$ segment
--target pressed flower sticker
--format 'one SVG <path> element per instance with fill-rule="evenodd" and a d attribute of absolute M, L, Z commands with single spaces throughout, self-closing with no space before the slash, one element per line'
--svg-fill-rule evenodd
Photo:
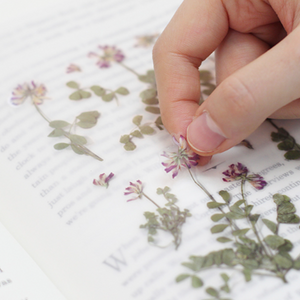
<path fill-rule="evenodd" d="M 264 187 L 267 183 L 264 179 L 263 177 L 258 174 L 252 174 L 248 175 L 248 168 L 240 163 L 236 163 L 238 164 L 232 164 L 228 167 L 230 168 L 221 174 L 227 176 L 222 180 L 226 182 L 237 181 L 241 180 L 243 181 L 247 181 L 255 188 L 259 190 L 264 188 Z"/>
<path fill-rule="evenodd" d="M 98 54 L 94 52 L 90 52 L 87 57 L 93 58 L 97 58 L 97 60 L 98 60 L 96 64 L 101 68 L 108 68 L 110 67 L 112 62 L 116 62 L 120 63 L 124 60 L 125 56 L 121 50 L 116 48 L 115 46 L 110 46 L 107 45 L 103 46 L 98 46 L 99 49 L 102 50 L 102 53 Z"/>
<path fill-rule="evenodd" d="M 12 93 L 11 102 L 13 105 L 19 105 L 23 103 L 27 98 L 31 99 L 33 104 L 38 105 L 42 104 L 44 99 L 48 99 L 45 96 L 47 91 L 45 86 L 42 84 L 37 84 L 33 81 L 32 80 L 30 84 L 26 83 L 18 85 L 13 91 Z"/>
<path fill-rule="evenodd" d="M 162 165 L 166 167 L 165 170 L 167 173 L 172 171 L 172 177 L 175 178 L 178 174 L 179 170 L 183 167 L 185 167 L 189 169 L 193 166 L 196 166 L 198 163 L 199 155 L 193 152 L 189 147 L 187 143 L 185 138 L 181 135 L 179 139 L 179 141 L 177 141 L 175 137 L 173 137 L 173 141 L 176 145 L 178 147 L 177 152 L 169 152 L 163 151 L 165 152 L 161 155 L 169 159 L 167 161 L 162 163 Z"/>
<path fill-rule="evenodd" d="M 114 175 L 113 173 L 110 173 L 107 177 L 105 173 L 103 173 L 99 175 L 99 179 L 95 179 L 93 180 L 93 184 L 97 186 L 103 186 L 107 188 L 109 184 L 108 183 L 110 180 Z"/>

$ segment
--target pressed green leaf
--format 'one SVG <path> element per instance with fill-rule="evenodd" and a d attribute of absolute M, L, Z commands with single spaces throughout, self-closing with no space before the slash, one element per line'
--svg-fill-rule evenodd
<path fill-rule="evenodd" d="M 140 95 L 140 96 L 143 100 L 155 98 L 157 94 L 157 93 L 156 89 L 150 88 L 151 89 L 147 89 L 141 92 Z"/>
<path fill-rule="evenodd" d="M 184 262 L 182 264 L 183 266 L 188 268 L 196 272 L 200 270 L 200 267 L 199 269 L 196 263 Z"/>
<path fill-rule="evenodd" d="M 203 286 L 203 282 L 202 281 L 198 276 L 194 275 L 191 276 L 192 283 L 192 287 L 194 288 L 198 288 L 202 286 Z"/>
<path fill-rule="evenodd" d="M 65 143 L 58 143 L 54 145 L 54 148 L 57 150 L 61 150 L 66 148 L 71 144 Z"/>
<path fill-rule="evenodd" d="M 95 122 L 81 121 L 80 121 L 76 123 L 76 125 L 84 129 L 86 129 L 94 127 L 96 124 Z"/>
<path fill-rule="evenodd" d="M 211 209 L 220 207 L 227 204 L 223 203 L 215 202 L 208 202 L 207 205 L 208 208 Z"/>
<path fill-rule="evenodd" d="M 282 204 L 284 202 L 290 200 L 288 199 L 287 199 L 284 197 L 285 196 L 278 193 L 277 193 L 273 195 L 273 201 L 278 205 Z"/>
<path fill-rule="evenodd" d="M 298 150 L 293 150 L 286 152 L 284 155 L 285 158 L 289 160 L 295 160 L 300 158 L 300 151 Z"/>
<path fill-rule="evenodd" d="M 253 223 L 256 223 L 258 220 L 260 216 L 259 214 L 252 214 L 249 216 L 249 220 Z"/>
<path fill-rule="evenodd" d="M 207 287 L 209 288 L 206 288 L 206 293 L 214 297 L 218 297 L 219 295 L 218 291 L 215 289 L 211 287 Z"/>
<path fill-rule="evenodd" d="M 54 120 L 56 121 L 51 121 L 49 124 L 49 126 L 56 129 L 63 128 L 71 124 L 68 123 L 68 122 L 60 120 Z"/>
<path fill-rule="evenodd" d="M 278 215 L 277 219 L 278 223 L 291 224 L 296 224 L 300 223 L 300 219 L 298 215 L 292 214 L 288 214 L 284 215 Z"/>
<path fill-rule="evenodd" d="M 152 98 L 150 99 L 143 99 L 142 102 L 148 105 L 157 105 L 159 102 L 157 98 Z"/>
<path fill-rule="evenodd" d="M 262 219 L 263 223 L 275 234 L 277 231 L 277 224 L 276 224 L 273 222 L 267 219 Z"/>
<path fill-rule="evenodd" d="M 140 130 L 142 134 L 150 135 L 156 132 L 155 131 L 151 126 L 145 125 L 143 125 L 139 127 Z"/>
<path fill-rule="evenodd" d="M 86 99 L 91 97 L 91 93 L 83 90 L 79 90 L 80 96 L 81 94 L 82 99 Z"/>
<path fill-rule="evenodd" d="M 221 273 L 220 275 L 226 284 L 230 279 L 229 276 L 225 273 Z"/>
<path fill-rule="evenodd" d="M 274 260 L 278 266 L 282 268 L 287 269 L 291 268 L 293 266 L 293 262 L 289 259 L 285 257 L 280 254 L 276 254 L 274 257 Z"/>
<path fill-rule="evenodd" d="M 176 282 L 180 282 L 190 277 L 190 275 L 188 274 L 180 274 L 180 275 L 176 277 Z"/>
<path fill-rule="evenodd" d="M 70 139 L 74 144 L 83 145 L 87 143 L 87 141 L 85 137 L 78 135 L 70 135 L 69 137 Z"/>
<path fill-rule="evenodd" d="M 78 100 L 81 100 L 82 98 L 81 93 L 80 95 L 80 91 L 77 91 L 73 93 L 69 96 L 70 101 L 71 100 L 76 100 L 74 101 Z"/>
<path fill-rule="evenodd" d="M 127 142 L 126 144 L 125 142 L 124 149 L 127 151 L 133 151 L 136 147 L 136 145 L 135 144 L 131 142 Z"/>
<path fill-rule="evenodd" d="M 153 70 L 149 70 L 146 75 L 142 75 L 138 76 L 138 79 L 143 82 L 154 84 L 155 84 L 155 75 Z"/>
<path fill-rule="evenodd" d="M 102 97 L 104 94 L 105 96 L 106 91 L 105 89 L 99 86 L 95 85 L 90 88 L 97 96 Z"/>
<path fill-rule="evenodd" d="M 286 203 L 282 203 L 282 204 L 278 206 L 277 211 L 278 214 L 288 214 L 295 213 L 296 211 L 295 207 L 292 203 L 288 202 Z"/>
<path fill-rule="evenodd" d="M 138 130 L 136 130 L 132 132 L 131 135 L 132 136 L 139 138 L 142 138 L 143 137 L 142 133 Z"/>
<path fill-rule="evenodd" d="M 229 203 L 230 199 L 230 195 L 227 191 L 223 190 L 221 190 L 220 192 L 219 190 L 219 195 L 222 197 L 225 202 Z"/>
<path fill-rule="evenodd" d="M 71 88 L 76 89 L 80 88 L 79 87 L 78 83 L 74 82 L 75 81 L 71 81 L 66 84 L 66 85 Z"/>
<path fill-rule="evenodd" d="M 215 214 L 211 216 L 211 220 L 214 222 L 217 222 L 221 220 L 221 219 L 225 217 L 225 215 L 223 214 Z"/>
<path fill-rule="evenodd" d="M 291 243 L 292 242 L 286 239 L 284 239 L 285 243 L 281 246 L 278 247 L 278 251 L 283 252 L 288 252 L 292 250 L 293 246 L 293 244 Z"/>
<path fill-rule="evenodd" d="M 244 229 L 236 230 L 231 233 L 235 236 L 239 236 L 244 235 L 250 230 L 250 228 L 246 228 Z"/>
<path fill-rule="evenodd" d="M 216 239 L 218 240 L 217 241 L 221 243 L 225 243 L 233 241 L 232 240 L 232 239 L 225 237 L 220 237 Z"/>
<path fill-rule="evenodd" d="M 229 219 L 235 219 L 233 220 L 242 219 L 246 217 L 244 213 L 242 212 L 238 213 L 234 212 L 228 212 L 230 213 L 226 213 L 226 217 Z"/>
<path fill-rule="evenodd" d="M 275 250 L 286 242 L 284 240 L 283 238 L 276 235 L 268 235 L 264 240 L 267 245 L 271 248 Z"/>
<path fill-rule="evenodd" d="M 253 205 L 248 205 L 245 207 L 245 211 L 246 215 L 249 215 L 253 208 Z"/>
<path fill-rule="evenodd" d="M 252 259 L 245 259 L 247 260 L 243 260 L 242 265 L 247 269 L 253 270 L 258 268 L 259 266 L 258 262 L 256 260 Z"/>
<path fill-rule="evenodd" d="M 85 121 L 92 122 L 96 122 L 97 120 L 98 117 L 99 119 L 100 113 L 97 111 L 90 111 L 88 112 L 84 112 L 77 116 L 76 118 L 80 120 L 80 121 L 87 122 Z"/>
<path fill-rule="evenodd" d="M 124 87 L 121 87 L 119 88 L 114 92 L 121 95 L 128 95 L 129 94 L 129 90 L 128 89 Z"/>
<path fill-rule="evenodd" d="M 64 133 L 64 131 L 62 129 L 58 128 L 54 129 L 48 136 L 49 137 L 59 137 L 63 135 Z"/>
<path fill-rule="evenodd" d="M 154 114 L 160 114 L 160 108 L 159 107 L 147 106 L 145 109 L 146 111 Z"/>
<path fill-rule="evenodd" d="M 245 279 L 246 283 L 247 282 L 251 281 L 252 277 L 252 271 L 249 269 L 245 268 L 244 270 L 243 268 L 243 272 Z"/>
<path fill-rule="evenodd" d="M 140 125 L 143 118 L 143 117 L 144 116 L 138 115 L 134 117 L 132 121 L 135 125 L 139 126 Z"/>
<path fill-rule="evenodd" d="M 219 233 L 225 230 L 229 225 L 230 224 L 220 224 L 213 226 L 211 229 L 211 233 Z"/>
<path fill-rule="evenodd" d="M 84 150 L 82 149 L 78 146 L 74 144 L 71 144 L 71 147 L 73 151 L 77 154 L 81 155 L 85 154 Z"/>
<path fill-rule="evenodd" d="M 148 242 L 150 243 L 154 242 L 154 238 L 152 236 L 148 236 Z"/>
<path fill-rule="evenodd" d="M 235 258 L 235 254 L 233 250 L 234 249 L 224 249 L 222 255 L 222 257 L 223 263 L 229 266 L 232 266 L 233 265 L 233 261 Z"/>
<path fill-rule="evenodd" d="M 294 144 L 294 141 L 287 139 L 289 140 L 286 140 L 278 144 L 277 146 L 279 150 L 283 150 L 285 151 L 292 150 L 294 146 L 295 142 Z"/>
<path fill-rule="evenodd" d="M 157 188 L 156 194 L 157 193 L 159 195 L 163 194 L 163 189 L 161 188 Z"/>
<path fill-rule="evenodd" d="M 102 100 L 106 102 L 108 102 L 112 101 L 115 96 L 116 95 L 112 92 L 110 93 L 108 93 L 102 96 Z"/>
<path fill-rule="evenodd" d="M 293 268 L 297 270 L 300 270 L 300 259 L 298 259 L 295 261 L 294 262 Z"/>
<path fill-rule="evenodd" d="M 128 135 L 123 135 L 122 137 L 121 135 L 120 142 L 125 144 L 129 142 L 130 140 L 130 136 Z"/>
<path fill-rule="evenodd" d="M 206 70 L 199 70 L 200 76 L 200 80 L 202 84 L 203 81 L 203 83 L 212 81 L 213 79 L 212 73 L 210 71 Z"/>

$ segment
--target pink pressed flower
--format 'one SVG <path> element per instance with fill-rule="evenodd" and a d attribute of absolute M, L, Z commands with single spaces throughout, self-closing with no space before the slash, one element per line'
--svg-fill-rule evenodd
<path fill-rule="evenodd" d="M 45 95 L 47 91 L 45 86 L 42 84 L 38 85 L 37 86 L 33 80 L 30 84 L 25 83 L 22 85 L 18 85 L 16 89 L 12 92 L 13 96 L 11 98 L 11 103 L 15 105 L 19 105 L 23 103 L 28 97 L 30 97 L 33 103 L 38 105 L 43 103 L 43 100 L 46 99 Z"/>
<path fill-rule="evenodd" d="M 88 55 L 88 57 L 93 58 L 97 58 L 98 60 L 96 64 L 101 68 L 106 68 L 110 67 L 112 62 L 121 62 L 123 61 L 125 57 L 122 51 L 118 49 L 114 46 L 109 46 L 105 45 L 107 46 L 98 46 L 98 48 L 102 50 L 102 54 L 99 55 L 99 54 L 92 52 L 91 51 Z"/>
<path fill-rule="evenodd" d="M 167 161 L 162 163 L 162 165 L 166 167 L 165 170 L 167 173 L 171 171 L 172 171 L 172 177 L 175 178 L 178 174 L 179 170 L 183 167 L 191 168 L 192 166 L 196 166 L 198 163 L 199 155 L 193 152 L 189 147 L 184 137 L 182 136 L 181 135 L 178 142 L 174 136 L 173 139 L 174 143 L 178 146 L 178 148 L 177 152 L 163 152 L 162 156 L 163 156 L 169 159 Z"/>
<path fill-rule="evenodd" d="M 98 180 L 94 179 L 93 182 L 93 184 L 99 186 L 99 185 L 101 186 L 105 186 L 107 189 L 108 185 L 108 181 L 115 175 L 112 173 L 110 173 L 107 177 L 105 173 L 99 175 L 99 179 Z"/>
<path fill-rule="evenodd" d="M 81 71 L 80 67 L 74 64 L 70 64 L 67 69 L 66 72 L 67 73 L 79 72 Z"/>
<path fill-rule="evenodd" d="M 241 180 L 245 180 L 249 182 L 254 188 L 259 189 L 259 190 L 264 188 L 264 187 L 267 183 L 261 175 L 255 174 L 248 175 L 248 171 L 247 167 L 246 167 L 240 163 L 230 165 L 228 170 L 222 173 L 226 176 L 223 180 L 223 181 L 228 182 Z"/>
<path fill-rule="evenodd" d="M 124 195 L 135 194 L 137 195 L 137 197 L 127 200 L 128 201 L 137 200 L 135 199 L 141 198 L 143 194 L 143 190 L 142 183 L 140 180 L 136 180 L 138 181 L 135 183 L 130 182 L 130 186 L 125 189 L 127 192 L 124 193 Z"/>
<path fill-rule="evenodd" d="M 222 181 L 229 182 L 239 180 L 244 177 L 245 179 L 246 175 L 247 177 L 248 171 L 247 167 L 246 167 L 240 163 L 235 164 L 232 164 L 228 167 L 230 168 L 221 174 L 223 174 L 227 177 L 222 179 L 224 180 Z"/>

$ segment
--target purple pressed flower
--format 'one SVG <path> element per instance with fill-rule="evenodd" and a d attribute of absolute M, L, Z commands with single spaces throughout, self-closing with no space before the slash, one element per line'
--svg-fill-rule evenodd
<path fill-rule="evenodd" d="M 223 180 L 223 181 L 228 182 L 241 180 L 245 180 L 252 184 L 254 188 L 259 189 L 259 190 L 264 188 L 264 187 L 267 183 L 261 175 L 255 174 L 248 175 L 248 168 L 243 165 L 244 164 L 238 163 L 236 164 L 230 164 L 229 169 L 222 173 L 226 176 Z"/>
<path fill-rule="evenodd" d="M 193 152 L 189 147 L 187 143 L 185 138 L 181 135 L 179 139 L 179 141 L 178 142 L 174 136 L 173 139 L 174 143 L 178 146 L 178 148 L 177 152 L 163 152 L 162 156 L 163 156 L 169 159 L 167 161 L 162 163 L 162 165 L 166 167 L 165 170 L 167 173 L 171 171 L 172 171 L 172 177 L 175 178 L 178 174 L 179 170 L 183 167 L 191 168 L 192 166 L 196 166 L 198 163 L 199 155 Z"/>
<path fill-rule="evenodd" d="M 38 105 L 43 103 L 43 100 L 46 99 L 45 95 L 47 91 L 45 86 L 42 84 L 38 85 L 33 81 L 29 84 L 25 83 L 22 85 L 18 85 L 12 93 L 13 95 L 11 98 L 11 103 L 15 105 L 19 105 L 23 103 L 28 97 L 30 97 L 33 103 Z"/>
<path fill-rule="evenodd" d="M 246 167 L 240 163 L 235 164 L 232 164 L 228 167 L 230 168 L 221 174 L 223 174 L 227 177 L 222 179 L 224 180 L 222 181 L 229 182 L 239 180 L 246 177 L 248 173 L 248 171 L 247 167 Z"/>
<path fill-rule="evenodd" d="M 95 58 L 99 59 L 98 60 L 96 64 L 101 68 L 107 68 L 111 66 L 111 62 L 121 62 L 123 61 L 125 57 L 122 51 L 114 46 L 109 46 L 105 45 L 107 46 L 99 46 L 97 47 L 103 51 L 101 52 L 103 53 L 99 54 L 92 52 L 88 53 L 88 57 Z"/>
<path fill-rule="evenodd" d="M 254 174 L 247 176 L 246 179 L 250 184 L 252 184 L 253 187 L 259 190 L 265 188 L 263 187 L 267 185 L 267 183 L 262 176 L 261 176 L 257 174 Z"/>
<path fill-rule="evenodd" d="M 130 182 L 130 186 L 125 189 L 127 191 L 124 194 L 124 195 L 135 194 L 137 195 L 137 197 L 127 200 L 128 201 L 137 200 L 135 199 L 141 198 L 143 194 L 143 190 L 142 183 L 140 180 L 136 180 L 138 181 L 135 183 Z"/>
<path fill-rule="evenodd" d="M 81 72 L 81 71 L 80 67 L 74 64 L 70 64 L 67 69 L 66 72 L 66 73 Z"/>
<path fill-rule="evenodd" d="M 107 177 L 105 173 L 99 175 L 99 179 L 98 180 L 94 179 L 93 182 L 93 184 L 99 186 L 99 185 L 101 186 L 105 186 L 107 189 L 108 185 L 108 181 L 115 175 L 112 173 L 110 173 Z"/>

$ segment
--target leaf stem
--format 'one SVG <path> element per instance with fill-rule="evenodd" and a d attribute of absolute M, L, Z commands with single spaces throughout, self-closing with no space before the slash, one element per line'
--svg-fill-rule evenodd
<path fill-rule="evenodd" d="M 159 208 L 162 208 L 157 204 L 149 197 L 143 192 L 142 193 L 143 197 L 144 196 L 155 205 Z"/>
<path fill-rule="evenodd" d="M 118 64 L 122 66 L 122 67 L 126 69 L 138 77 L 141 75 L 139 74 L 134 70 L 123 63 L 122 62 L 118 62 Z"/>

